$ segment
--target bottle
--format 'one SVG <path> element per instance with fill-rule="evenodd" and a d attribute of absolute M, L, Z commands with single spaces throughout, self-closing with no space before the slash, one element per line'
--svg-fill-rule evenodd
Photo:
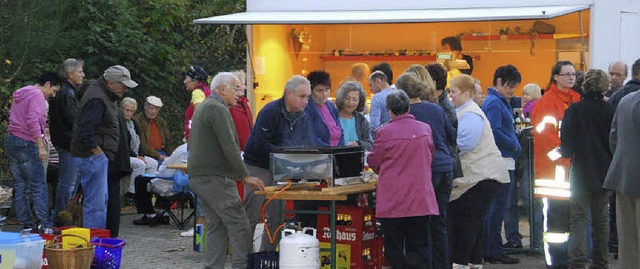
<path fill-rule="evenodd" d="M 522 130 L 522 121 L 518 116 L 515 120 L 515 129 L 517 133 L 519 131 Z"/>

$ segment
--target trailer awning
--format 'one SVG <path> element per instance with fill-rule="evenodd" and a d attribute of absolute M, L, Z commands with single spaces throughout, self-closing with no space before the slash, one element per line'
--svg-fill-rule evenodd
<path fill-rule="evenodd" d="M 500 20 L 548 19 L 587 9 L 589 9 L 591 5 L 565 5 L 561 6 L 510 7 L 468 8 L 434 9 L 404 10 L 372 10 L 350 11 L 252 11 L 199 19 L 193 21 L 198 24 L 373 24 L 396 23 L 441 22 L 454 22 Z"/>

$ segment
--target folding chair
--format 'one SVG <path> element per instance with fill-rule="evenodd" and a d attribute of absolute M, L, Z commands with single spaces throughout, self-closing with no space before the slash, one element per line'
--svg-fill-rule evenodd
<path fill-rule="evenodd" d="M 155 177 L 173 181 L 173 187 L 169 195 L 161 193 L 154 188 L 152 183 L 150 182 L 151 186 L 150 191 L 160 199 L 157 200 L 164 200 L 164 202 L 158 202 L 155 204 L 161 208 L 160 216 L 164 216 L 166 214 L 170 217 L 179 229 L 183 230 L 192 219 L 193 219 L 195 227 L 195 218 L 197 207 L 197 202 L 196 204 L 197 197 L 195 193 L 190 190 L 188 176 L 181 171 L 177 171 L 173 178 L 169 177 Z M 171 207 L 174 202 L 177 207 L 176 214 L 172 211 Z M 190 204 L 194 208 L 188 215 L 185 211 L 189 208 Z"/>

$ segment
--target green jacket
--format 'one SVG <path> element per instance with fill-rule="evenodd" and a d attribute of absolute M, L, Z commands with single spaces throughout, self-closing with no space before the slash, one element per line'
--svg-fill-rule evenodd
<path fill-rule="evenodd" d="M 192 180 L 197 177 L 210 176 L 226 177 L 233 179 L 241 179 L 245 177 L 249 174 L 240 155 L 239 145 L 234 124 L 227 106 L 214 92 L 211 96 L 207 97 L 197 108 L 192 119 L 190 136 L 188 144 L 189 149 L 188 164 L 188 171 L 189 175 Z"/>
<path fill-rule="evenodd" d="M 148 156 L 155 159 L 159 159 L 160 154 L 156 150 L 151 148 L 150 143 L 150 138 L 149 121 L 146 117 L 143 110 L 132 117 L 132 118 L 139 129 L 140 143 L 140 147 L 143 151 L 138 153 L 141 155 Z M 157 116 L 155 119 L 157 127 L 160 131 L 163 143 L 163 147 L 162 150 L 169 154 L 173 153 L 174 148 L 168 145 L 167 141 L 170 136 L 169 130 L 166 122 L 161 116 Z"/>

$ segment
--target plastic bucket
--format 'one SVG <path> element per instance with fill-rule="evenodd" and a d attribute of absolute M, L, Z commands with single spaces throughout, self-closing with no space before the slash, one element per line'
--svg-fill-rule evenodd
<path fill-rule="evenodd" d="M 96 246 L 95 254 L 91 269 L 115 269 L 120 268 L 122 252 L 122 250 L 125 245 L 125 241 L 121 239 L 113 238 L 95 238 L 91 240 L 92 244 Z"/>

